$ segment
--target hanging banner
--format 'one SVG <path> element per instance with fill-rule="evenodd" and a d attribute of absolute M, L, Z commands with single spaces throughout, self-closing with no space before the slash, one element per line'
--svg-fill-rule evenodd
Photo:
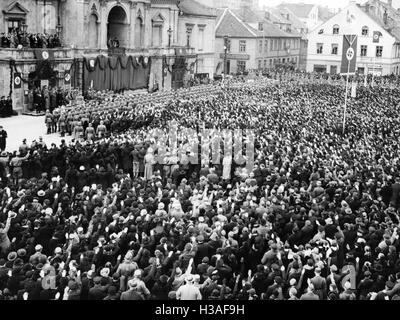
<path fill-rule="evenodd" d="M 357 55 L 357 35 L 344 35 L 343 38 L 343 49 L 342 53 L 341 70 L 340 72 L 343 74 L 347 74 L 347 72 L 351 73 L 355 73 L 356 69 Z"/>
<path fill-rule="evenodd" d="M 35 54 L 35 58 L 38 60 L 53 60 L 54 58 L 54 52 L 50 50 L 42 49 L 36 49 L 34 50 Z"/>
<path fill-rule="evenodd" d="M 14 88 L 16 89 L 21 88 L 22 82 L 21 78 L 21 74 L 19 73 L 15 73 L 14 76 Z"/>

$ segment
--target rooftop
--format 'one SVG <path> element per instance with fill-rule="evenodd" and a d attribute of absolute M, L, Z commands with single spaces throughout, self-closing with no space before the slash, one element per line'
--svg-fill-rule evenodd
<path fill-rule="evenodd" d="M 310 12 L 314 7 L 316 5 L 311 4 L 299 3 L 294 4 L 290 3 L 283 3 L 278 6 L 280 8 L 286 8 L 293 12 L 297 17 L 302 18 L 308 18 L 308 16 Z"/>

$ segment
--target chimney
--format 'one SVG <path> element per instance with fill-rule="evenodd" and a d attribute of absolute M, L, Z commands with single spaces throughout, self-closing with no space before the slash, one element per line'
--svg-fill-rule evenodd
<path fill-rule="evenodd" d="M 365 12 L 368 13 L 369 13 L 370 5 L 368 1 L 365 5 Z"/>
<path fill-rule="evenodd" d="M 265 13 L 265 18 L 268 20 L 270 20 L 270 14 L 267 10 Z"/>
<path fill-rule="evenodd" d="M 385 10 L 385 11 L 383 15 L 383 21 L 386 26 L 388 22 L 388 15 L 386 9 Z"/>

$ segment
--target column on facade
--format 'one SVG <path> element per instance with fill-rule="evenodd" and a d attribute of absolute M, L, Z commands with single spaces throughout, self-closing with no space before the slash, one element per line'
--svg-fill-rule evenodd
<path fill-rule="evenodd" d="M 100 8 L 100 27 L 99 38 L 100 48 L 106 50 L 107 48 L 107 25 L 108 19 L 106 10 L 106 6 L 104 3 Z"/>
<path fill-rule="evenodd" d="M 143 20 L 144 25 L 143 46 L 145 48 L 147 48 L 151 46 L 151 34 L 152 30 L 151 29 L 152 27 L 150 9 L 150 4 L 146 3 L 143 6 L 143 14 L 144 22 Z"/>
<path fill-rule="evenodd" d="M 130 4 L 130 17 L 129 36 L 129 43 L 128 47 L 130 48 L 134 48 L 135 46 L 135 34 L 136 16 L 136 10 L 137 8 L 136 3 L 132 2 Z"/>
<path fill-rule="evenodd" d="M 176 9 L 174 12 L 174 16 L 173 35 L 173 43 L 175 44 L 179 44 L 178 40 L 179 38 L 179 29 L 178 31 L 179 25 L 179 20 L 178 22 L 179 14 L 179 13 Z"/>

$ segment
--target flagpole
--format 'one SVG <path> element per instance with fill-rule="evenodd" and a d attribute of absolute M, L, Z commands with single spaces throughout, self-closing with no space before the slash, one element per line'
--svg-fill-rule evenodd
<path fill-rule="evenodd" d="M 346 119 L 347 103 L 347 99 L 348 93 L 347 95 L 349 79 L 350 65 L 350 59 L 348 62 L 348 66 L 346 82 L 345 97 L 344 111 L 343 118 L 343 135 L 345 132 L 345 125 Z"/>

